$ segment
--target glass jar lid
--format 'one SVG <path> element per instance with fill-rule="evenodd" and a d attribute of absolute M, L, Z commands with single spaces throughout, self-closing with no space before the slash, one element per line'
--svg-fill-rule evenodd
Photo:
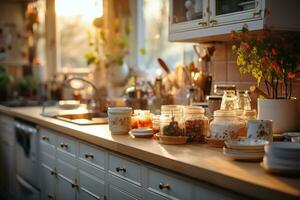
<path fill-rule="evenodd" d="M 231 110 L 217 110 L 215 111 L 214 112 L 214 117 L 236 117 L 236 115 L 235 111 Z"/>
<path fill-rule="evenodd" d="M 204 114 L 205 111 L 203 107 L 199 106 L 185 106 L 184 109 L 184 114 Z"/>
<path fill-rule="evenodd" d="M 182 112 L 182 106 L 178 105 L 162 105 L 161 108 L 161 113 L 168 113 L 177 112 L 175 113 L 179 112 Z"/>

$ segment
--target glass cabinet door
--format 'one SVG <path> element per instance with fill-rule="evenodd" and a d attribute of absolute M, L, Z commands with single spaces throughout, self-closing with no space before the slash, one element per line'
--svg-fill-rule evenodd
<path fill-rule="evenodd" d="M 210 9 L 211 13 L 210 20 L 210 25 L 218 25 L 225 24 L 234 23 L 238 21 L 249 20 L 255 20 L 261 18 L 262 18 L 262 1 L 264 0 L 211 0 L 210 3 Z"/>
<path fill-rule="evenodd" d="M 244 11 L 254 9 L 255 7 L 255 1 L 253 0 L 246 0 L 248 1 L 242 0 L 216 0 L 216 4 L 215 7 L 216 11 L 216 15 L 219 15 L 231 13 Z"/>
<path fill-rule="evenodd" d="M 172 16 L 171 14 L 172 19 L 171 19 L 173 24 L 189 21 L 194 20 L 201 19 L 203 18 L 204 10 L 204 0 L 172 0 L 171 6 L 171 10 Z"/>

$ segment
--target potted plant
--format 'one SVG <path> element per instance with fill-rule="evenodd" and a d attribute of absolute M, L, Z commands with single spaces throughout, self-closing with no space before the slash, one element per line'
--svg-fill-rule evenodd
<path fill-rule="evenodd" d="M 85 58 L 88 65 L 93 64 L 99 68 L 104 67 L 108 73 L 109 82 L 110 82 L 115 86 L 120 86 L 124 85 L 127 79 L 129 74 L 129 70 L 127 65 L 125 61 L 125 57 L 129 54 L 129 49 L 130 24 L 128 19 L 124 20 L 122 24 L 118 18 L 113 21 L 115 29 L 112 30 L 107 28 L 104 28 L 103 23 L 103 18 L 101 17 L 95 19 L 93 23 L 95 28 L 95 32 L 89 32 L 89 39 L 90 51 L 85 53 Z"/>
<path fill-rule="evenodd" d="M 296 131 L 300 129 L 299 106 L 299 100 L 292 97 L 292 83 L 296 80 L 299 73 L 300 53 L 300 37 L 299 33 L 277 33 L 267 30 L 256 33 L 249 32 L 245 27 L 241 32 L 233 32 L 232 35 L 234 43 L 232 49 L 237 58 L 237 64 L 241 74 L 245 74 L 250 73 L 257 81 L 257 85 L 265 91 L 269 97 L 268 99 L 258 98 L 258 119 L 269 119 L 273 120 L 273 133 L 282 133 L 288 131 Z"/>

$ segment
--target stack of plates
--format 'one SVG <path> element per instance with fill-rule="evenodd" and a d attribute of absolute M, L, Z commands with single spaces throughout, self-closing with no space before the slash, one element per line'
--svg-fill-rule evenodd
<path fill-rule="evenodd" d="M 225 142 L 226 147 L 223 147 L 223 151 L 224 155 L 230 158 L 237 160 L 251 161 L 255 161 L 262 160 L 262 159 L 264 155 L 264 146 L 266 143 L 266 141 L 257 139 L 245 138 L 246 139 L 242 139 L 226 141 Z"/>
<path fill-rule="evenodd" d="M 274 173 L 291 174 L 295 173 L 300 174 L 300 143 L 282 142 L 274 142 L 274 143 L 266 145 L 265 148 L 266 155 L 264 156 L 262 164 L 263 167 L 266 171 Z"/>
<path fill-rule="evenodd" d="M 150 128 L 135 128 L 137 129 L 133 129 L 128 133 L 135 138 L 148 138 L 153 136 L 153 130 Z"/>

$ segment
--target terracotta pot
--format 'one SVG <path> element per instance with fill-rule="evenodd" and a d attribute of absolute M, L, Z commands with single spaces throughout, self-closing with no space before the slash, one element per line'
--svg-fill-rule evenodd
<path fill-rule="evenodd" d="M 273 134 L 280 134 L 285 132 L 298 131 L 300 130 L 300 106 L 299 108 L 300 101 L 297 99 L 258 99 L 258 119 L 265 120 L 272 120 L 273 122 Z"/>

